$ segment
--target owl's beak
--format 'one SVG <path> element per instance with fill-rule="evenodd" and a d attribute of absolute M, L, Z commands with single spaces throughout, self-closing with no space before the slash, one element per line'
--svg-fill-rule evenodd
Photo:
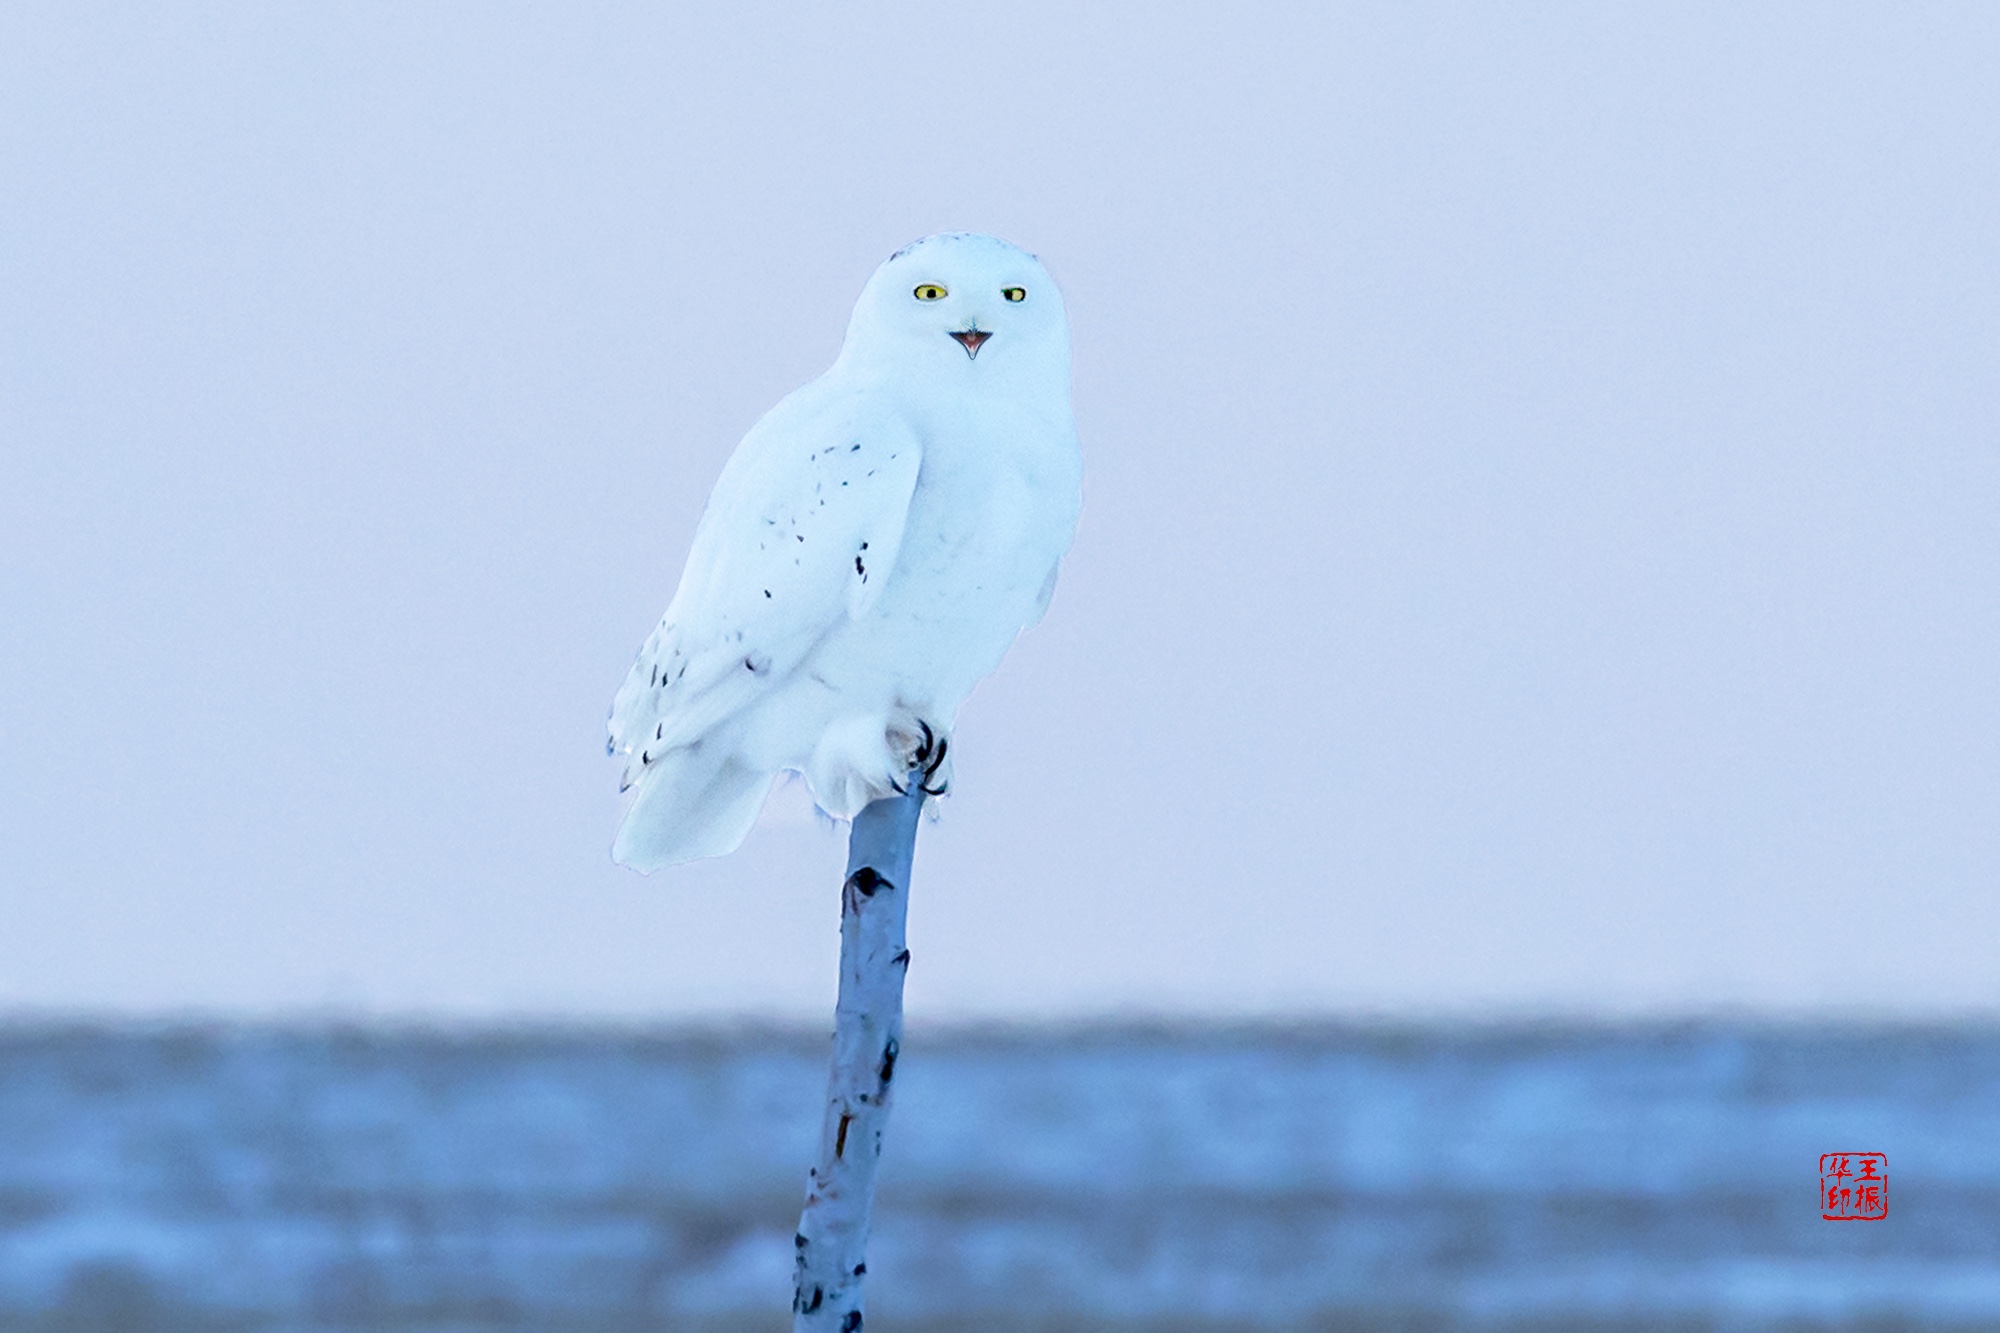
<path fill-rule="evenodd" d="M 977 330 L 976 327 L 963 331 L 951 331 L 949 336 L 960 343 L 965 349 L 969 359 L 975 359 L 982 345 L 993 335 L 989 332 Z"/>

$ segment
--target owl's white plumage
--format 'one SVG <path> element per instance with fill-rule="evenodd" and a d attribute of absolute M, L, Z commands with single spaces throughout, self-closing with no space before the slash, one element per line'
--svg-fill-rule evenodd
<path fill-rule="evenodd" d="M 947 735 L 964 698 L 1045 608 L 1079 513 L 1081 464 L 1069 403 L 1069 337 L 1061 297 L 1035 257 L 988 235 L 944 234 L 913 243 L 881 265 L 863 290 L 834 366 L 771 410 L 738 445 L 710 496 L 674 599 L 614 699 L 609 738 L 634 796 L 614 845 L 614 859 L 643 871 L 733 850 L 748 833 L 778 772 L 802 771 L 820 807 L 843 818 L 902 783 L 925 728 Z"/>

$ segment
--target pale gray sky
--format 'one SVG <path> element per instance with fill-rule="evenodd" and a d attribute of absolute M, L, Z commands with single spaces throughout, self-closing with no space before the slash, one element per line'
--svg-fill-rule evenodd
<path fill-rule="evenodd" d="M 1992 6 L 761 6 L 81 6 L 0 9 L 0 1008 L 672 1016 L 717 1010 L 824 1016 L 832 998 L 840 839 L 787 802 L 734 858 L 644 880 L 609 865 L 617 773 L 600 745 L 607 700 L 668 596 L 714 473 L 755 417 L 830 360 L 863 279 L 897 244 L 942 227 L 993 230 L 1040 252 L 1067 291 L 1088 474 L 1084 523 L 1052 610 L 961 717 L 957 792 L 919 846 L 912 1015 L 1091 1011 L 2000 1008 L 2000 380 L 2000 10 Z"/>

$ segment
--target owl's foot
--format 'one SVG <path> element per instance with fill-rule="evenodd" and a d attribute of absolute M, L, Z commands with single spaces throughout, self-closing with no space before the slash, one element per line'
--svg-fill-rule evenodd
<path fill-rule="evenodd" d="M 927 796 L 943 795 L 949 788 L 951 775 L 948 757 L 950 739 L 921 718 L 913 720 L 921 735 L 915 736 L 900 730 L 890 732 L 891 748 L 906 759 L 904 771 L 912 777 L 918 790 Z M 899 795 L 908 795 L 908 789 L 901 784 L 892 783 Z"/>

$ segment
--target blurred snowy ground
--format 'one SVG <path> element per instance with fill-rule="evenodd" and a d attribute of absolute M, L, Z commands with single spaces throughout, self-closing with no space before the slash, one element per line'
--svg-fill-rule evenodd
<path fill-rule="evenodd" d="M 2000 1328 L 2000 1032 L 1990 1028 L 1824 1028 L 1715 1024 L 1678 1027 L 1125 1027 L 914 1031 L 906 1047 L 872 1250 L 871 1330 Z M 0 1028 L 0 1330 L 784 1330 L 794 1224 L 823 1081 L 824 1038 L 800 1032 L 93 1027 L 21 1023 Z M 1888 1154 L 1891 1216 L 1880 1224 L 1822 1222 L 1816 1200 L 1818 1155 L 1835 1150 Z"/>

